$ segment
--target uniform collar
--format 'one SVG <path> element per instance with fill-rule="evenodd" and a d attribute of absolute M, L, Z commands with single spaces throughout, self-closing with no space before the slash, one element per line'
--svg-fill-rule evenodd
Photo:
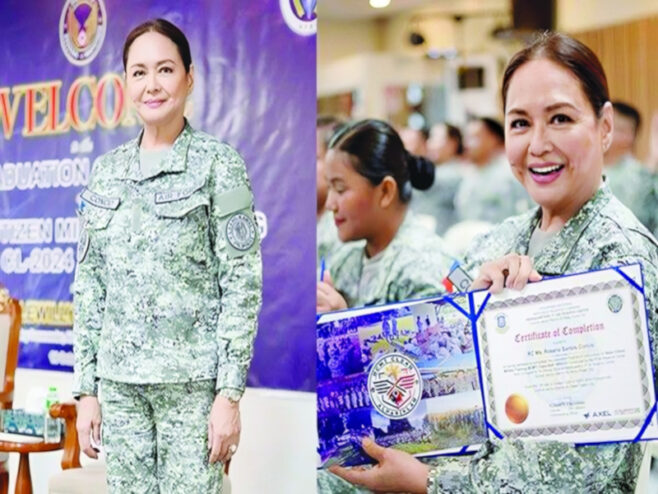
<path fill-rule="evenodd" d="M 612 195 L 605 181 L 590 200 L 586 202 L 576 214 L 568 220 L 558 233 L 534 259 L 534 267 L 540 273 L 548 275 L 557 275 L 565 273 L 579 241 L 592 220 L 598 216 L 602 208 L 610 201 Z M 541 208 L 538 208 L 535 214 L 530 217 L 529 223 L 523 229 L 523 233 L 517 237 L 517 243 L 512 252 L 518 252 L 522 254 L 527 254 L 531 235 L 541 219 Z"/>
<path fill-rule="evenodd" d="M 186 118 L 185 123 L 180 135 L 178 135 L 166 157 L 161 163 L 159 167 L 153 169 L 153 173 L 148 177 L 143 177 L 140 168 L 140 157 L 139 149 L 144 130 L 140 132 L 139 136 L 128 143 L 128 159 L 126 160 L 127 168 L 124 174 L 123 178 L 137 182 L 154 177 L 163 173 L 177 173 L 185 171 L 187 167 L 187 154 L 193 131 Z"/>

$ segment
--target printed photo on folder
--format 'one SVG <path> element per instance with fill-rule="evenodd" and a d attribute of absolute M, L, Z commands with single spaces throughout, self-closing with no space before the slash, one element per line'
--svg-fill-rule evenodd
<path fill-rule="evenodd" d="M 361 449 L 361 439 L 367 436 L 384 446 L 397 448 L 419 456 L 469 453 L 489 437 L 591 444 L 658 439 L 654 378 L 641 266 L 636 264 L 552 278 L 528 285 L 523 291 L 506 290 L 496 295 L 481 291 L 324 314 L 317 320 L 317 400 L 320 467 L 336 464 L 351 466 L 373 462 Z"/>

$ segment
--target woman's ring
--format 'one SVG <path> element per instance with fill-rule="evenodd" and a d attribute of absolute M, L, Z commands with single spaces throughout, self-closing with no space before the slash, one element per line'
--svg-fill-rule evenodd
<path fill-rule="evenodd" d="M 237 450 L 237 445 L 235 444 L 231 444 L 229 447 L 229 452 L 232 456 Z"/>

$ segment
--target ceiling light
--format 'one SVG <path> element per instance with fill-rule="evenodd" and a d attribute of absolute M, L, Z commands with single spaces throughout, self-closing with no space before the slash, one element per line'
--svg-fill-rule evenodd
<path fill-rule="evenodd" d="M 390 3 L 391 0 L 369 0 L 369 3 L 371 7 L 376 8 L 383 8 L 387 7 Z"/>

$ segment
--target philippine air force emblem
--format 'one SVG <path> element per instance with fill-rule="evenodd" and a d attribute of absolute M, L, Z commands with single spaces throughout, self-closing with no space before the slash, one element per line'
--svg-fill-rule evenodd
<path fill-rule="evenodd" d="M 393 353 L 384 356 L 375 362 L 368 375 L 368 390 L 371 401 L 376 410 L 386 417 L 393 419 L 403 419 L 412 413 L 420 402 L 422 394 L 422 381 L 420 373 L 417 367 L 411 359 L 399 353 Z"/>
<path fill-rule="evenodd" d="M 256 239 L 256 228 L 251 217 L 243 213 L 236 213 L 228 221 L 226 227 L 226 236 L 230 245 L 237 250 L 242 251 L 247 251 L 252 247 Z"/>

